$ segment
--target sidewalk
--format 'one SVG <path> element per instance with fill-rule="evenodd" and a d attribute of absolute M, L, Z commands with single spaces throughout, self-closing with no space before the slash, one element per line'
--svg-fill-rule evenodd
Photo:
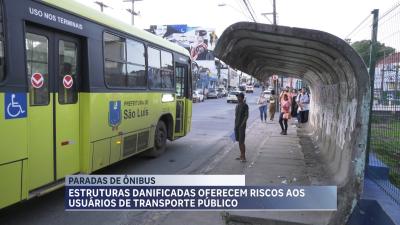
<path fill-rule="evenodd" d="M 243 163 L 235 159 L 239 154 L 238 143 L 233 143 L 229 140 L 226 149 L 219 154 L 211 161 L 207 167 L 199 172 L 203 174 L 246 174 L 246 185 L 283 185 L 281 184 L 294 185 L 327 184 L 327 182 L 320 179 L 326 176 L 324 170 L 318 163 L 318 155 L 319 151 L 313 146 L 305 128 L 295 128 L 293 120 L 289 122 L 288 135 L 280 135 L 280 128 L 277 115 L 274 121 L 270 121 L 266 123 L 261 123 L 258 119 L 248 125 L 246 133 L 246 152 L 247 162 Z M 330 212 L 323 212 L 301 211 L 298 212 L 252 211 L 211 212 L 174 212 L 164 213 L 161 220 L 155 224 L 172 225 L 195 225 L 199 224 L 204 225 L 220 225 L 227 224 L 231 225 L 248 224 L 259 224 L 284 225 L 311 224 L 320 225 L 328 223 Z M 226 139 L 230 139 L 227 134 Z"/>

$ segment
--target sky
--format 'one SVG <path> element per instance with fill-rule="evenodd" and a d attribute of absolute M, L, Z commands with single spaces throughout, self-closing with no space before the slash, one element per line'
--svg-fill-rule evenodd
<path fill-rule="evenodd" d="M 313 29 L 327 32 L 344 39 L 355 28 L 367 17 L 370 15 L 373 9 L 379 9 L 381 15 L 400 2 L 399 0 L 276 0 L 276 7 L 278 15 L 277 21 L 278 25 Z M 140 28 L 147 29 L 151 25 L 186 24 L 190 26 L 201 26 L 207 28 L 215 28 L 217 35 L 221 34 L 225 28 L 236 22 L 243 21 L 250 21 L 251 19 L 246 10 L 242 0 L 142 0 L 135 2 L 135 11 L 140 12 L 140 16 L 135 16 L 135 25 Z M 130 14 L 124 9 L 131 8 L 131 3 L 121 0 L 79 0 L 84 4 L 88 5 L 99 10 L 99 6 L 93 3 L 95 1 L 101 1 L 110 6 L 112 8 L 106 8 L 103 12 L 127 23 L 131 22 Z M 257 22 L 270 24 L 272 20 L 272 15 L 267 19 L 260 13 L 269 13 L 273 11 L 272 0 L 249 0 L 255 12 L 254 14 Z M 357 35 L 365 39 L 370 37 L 370 31 L 368 26 L 364 26 L 364 32 L 359 32 L 353 36 Z M 369 17 L 366 23 L 372 23 L 372 17 Z M 226 5 L 219 8 L 218 4 L 224 3 Z"/>

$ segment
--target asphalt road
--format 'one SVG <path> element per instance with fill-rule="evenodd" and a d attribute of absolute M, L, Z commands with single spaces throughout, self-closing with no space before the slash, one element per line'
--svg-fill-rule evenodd
<path fill-rule="evenodd" d="M 228 148 L 232 147 L 233 143 L 228 139 L 229 135 L 233 130 L 234 114 L 235 104 L 226 102 L 226 98 L 209 99 L 204 102 L 193 104 L 192 127 L 191 133 L 180 139 L 173 142 L 168 142 L 166 153 L 155 159 L 151 159 L 141 156 L 135 156 L 96 172 L 97 174 L 204 174 L 211 170 L 216 162 L 215 159 L 217 155 Z M 157 220 L 157 216 L 161 216 L 163 212 L 156 213 L 152 212 L 121 211 L 105 212 L 84 212 L 80 211 L 72 212 L 66 212 L 64 209 L 64 188 L 41 197 L 32 199 L 7 208 L 0 211 L 0 224 L 33 224 L 37 225 L 48 224 L 78 225 L 83 224 L 87 225 L 92 224 L 100 225 L 105 224 L 152 224 L 152 220 Z M 249 124 L 258 119 L 259 114 L 256 102 L 260 89 L 255 89 L 255 93 L 246 95 L 248 104 L 250 108 Z"/>

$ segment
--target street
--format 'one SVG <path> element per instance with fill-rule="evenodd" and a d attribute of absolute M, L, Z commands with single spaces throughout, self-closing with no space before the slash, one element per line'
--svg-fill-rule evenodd
<path fill-rule="evenodd" d="M 168 142 L 166 152 L 158 158 L 152 159 L 141 156 L 135 156 L 96 172 L 96 174 L 205 174 L 218 164 L 218 156 L 222 152 L 231 149 L 233 144 L 229 138 L 229 134 L 233 131 L 234 115 L 235 104 L 226 102 L 226 98 L 209 99 L 201 103 L 193 103 L 192 129 L 189 135 L 173 142 Z M 44 196 L 20 203 L 0 211 L 0 224 L 66 224 L 64 225 L 74 224 L 153 224 L 152 221 L 166 212 L 128 211 L 98 212 L 66 212 L 64 209 L 64 187 Z M 248 122 L 248 126 L 260 117 L 256 102 L 260 89 L 255 89 L 255 93 L 251 94 L 246 94 L 247 102 L 250 109 L 250 114 Z M 237 155 L 232 155 L 233 159 Z"/>

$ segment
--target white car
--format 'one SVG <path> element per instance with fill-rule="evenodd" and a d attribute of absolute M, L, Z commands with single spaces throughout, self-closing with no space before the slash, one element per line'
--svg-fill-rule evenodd
<path fill-rule="evenodd" d="M 254 92 L 254 88 L 253 85 L 247 85 L 246 88 L 246 93 L 253 93 Z"/>
<path fill-rule="evenodd" d="M 221 92 L 222 97 L 226 97 L 227 96 L 227 92 L 225 88 L 223 87 L 218 88 L 218 91 Z"/>
<path fill-rule="evenodd" d="M 239 91 L 232 91 L 228 93 L 227 98 L 227 103 L 231 103 L 232 102 L 236 103 L 238 102 L 237 95 L 242 92 Z M 246 99 L 246 95 L 244 99 L 245 101 Z"/>
<path fill-rule="evenodd" d="M 194 90 L 192 96 L 193 102 L 203 102 L 204 100 L 204 96 L 200 91 L 196 90 L 195 92 Z"/>

